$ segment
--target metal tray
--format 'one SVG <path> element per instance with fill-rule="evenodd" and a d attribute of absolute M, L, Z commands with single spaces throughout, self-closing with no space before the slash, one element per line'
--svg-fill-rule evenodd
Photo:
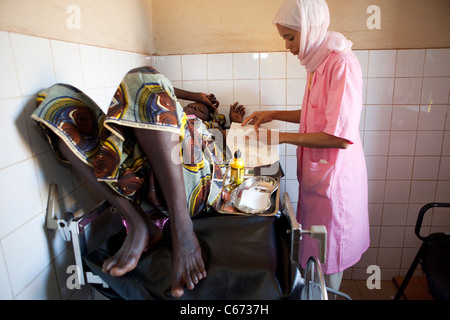
<path fill-rule="evenodd" d="M 226 214 L 249 215 L 270 216 L 277 215 L 279 208 L 279 179 L 275 179 L 267 176 L 247 176 L 243 183 L 233 190 L 231 194 L 230 201 L 226 202 L 220 197 L 218 201 L 214 204 L 214 209 L 219 213 Z M 270 198 L 270 202 L 267 207 L 267 208 L 259 210 L 253 210 L 240 205 L 242 194 L 245 190 L 248 190 L 252 188 L 260 188 L 263 192 L 262 188 L 265 188 L 266 192 L 271 194 Z M 238 211 L 236 212 L 225 210 L 226 207 L 231 205 Z"/>

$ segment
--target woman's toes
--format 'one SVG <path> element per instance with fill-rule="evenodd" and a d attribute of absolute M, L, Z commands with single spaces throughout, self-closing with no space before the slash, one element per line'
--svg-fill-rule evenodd
<path fill-rule="evenodd" d="M 183 296 L 184 294 L 184 290 L 181 288 L 172 288 L 172 289 L 171 293 L 174 298 L 179 298 Z"/>

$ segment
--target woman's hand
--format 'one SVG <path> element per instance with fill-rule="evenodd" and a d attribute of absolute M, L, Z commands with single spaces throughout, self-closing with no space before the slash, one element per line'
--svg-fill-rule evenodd
<path fill-rule="evenodd" d="M 230 117 L 230 121 L 233 122 L 242 123 L 243 119 L 245 115 L 245 108 L 243 105 L 239 105 L 237 101 L 234 105 L 230 105 L 230 111 L 229 115 Z"/>
<path fill-rule="evenodd" d="M 203 93 L 198 93 L 198 96 L 196 101 L 201 103 L 205 105 L 212 111 L 215 113 L 215 111 L 216 113 L 220 103 L 219 102 L 215 96 L 214 94 L 208 94 L 210 95 Z"/>
<path fill-rule="evenodd" d="M 259 111 L 255 112 L 244 120 L 242 124 L 242 126 L 246 125 L 247 124 L 253 124 L 256 131 L 263 123 L 268 123 L 274 120 L 273 113 L 273 111 Z"/>
<path fill-rule="evenodd" d="M 175 95 L 176 95 L 178 99 L 193 101 L 195 101 L 203 104 L 207 106 L 211 111 L 216 112 L 219 106 L 219 102 L 216 97 L 212 94 L 207 95 L 209 94 L 198 92 L 194 92 L 188 91 L 174 87 Z"/>

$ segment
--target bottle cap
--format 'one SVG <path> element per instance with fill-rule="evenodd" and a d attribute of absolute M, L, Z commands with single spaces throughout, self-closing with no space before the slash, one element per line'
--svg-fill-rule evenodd
<path fill-rule="evenodd" d="M 241 154 L 240 150 L 237 150 L 234 155 L 235 158 L 241 158 L 242 155 Z"/>

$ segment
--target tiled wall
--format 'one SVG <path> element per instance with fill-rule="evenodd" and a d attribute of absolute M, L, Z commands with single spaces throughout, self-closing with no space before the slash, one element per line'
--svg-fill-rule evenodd
<path fill-rule="evenodd" d="M 99 200 L 98 194 L 80 177 L 71 172 L 70 168 L 58 162 L 51 152 L 49 145 L 30 117 L 35 107 L 35 95 L 42 89 L 59 82 L 69 83 L 83 90 L 90 96 L 105 110 L 124 73 L 134 67 L 148 63 L 144 55 L 140 54 L 88 46 L 5 32 L 0 32 L 0 124 L 1 139 L 0 148 L 0 299 L 60 299 L 90 297 L 90 289 L 70 291 L 65 285 L 68 275 L 66 271 L 67 266 L 74 263 L 72 250 L 62 239 L 59 234 L 45 229 L 45 213 L 50 183 L 57 183 L 59 187 L 60 206 L 62 210 L 74 211 L 78 208 L 91 206 Z"/>
<path fill-rule="evenodd" d="M 286 53 L 258 53 L 163 56 L 146 60 L 144 55 L 4 32 L 0 32 L 0 106 L 2 114 L 0 121 L 1 138 L 0 178 L 0 299 L 66 299 L 92 296 L 90 291 L 71 291 L 66 288 L 66 266 L 74 263 L 71 249 L 60 237 L 44 228 L 44 222 L 49 185 L 56 182 L 59 186 L 60 203 L 62 210 L 71 210 L 92 205 L 98 200 L 98 195 L 85 181 L 55 159 L 45 139 L 29 117 L 35 106 L 35 96 L 39 90 L 58 82 L 67 82 L 82 89 L 106 110 L 113 93 L 125 72 L 133 67 L 150 63 L 172 80 L 175 86 L 189 90 L 215 93 L 221 103 L 220 111 L 226 113 L 230 104 L 236 101 L 246 105 L 248 114 L 255 110 L 288 109 L 300 109 L 306 73 L 294 57 Z M 363 67 L 365 85 L 364 110 L 361 123 L 361 135 L 364 140 L 369 174 L 371 247 L 360 263 L 346 273 L 347 278 L 367 279 L 366 269 L 369 264 L 380 265 L 385 280 L 406 271 L 419 244 L 412 233 L 419 206 L 430 201 L 450 201 L 450 122 L 449 99 L 450 75 L 450 49 L 431 50 L 356 51 Z M 280 149 L 286 176 L 282 183 L 282 191 L 288 191 L 295 207 L 297 193 L 295 148 L 283 145 Z M 450 218 L 435 211 L 426 221 L 426 232 L 450 227 Z M 297 131 L 298 126 L 279 123 L 281 130 Z"/>

